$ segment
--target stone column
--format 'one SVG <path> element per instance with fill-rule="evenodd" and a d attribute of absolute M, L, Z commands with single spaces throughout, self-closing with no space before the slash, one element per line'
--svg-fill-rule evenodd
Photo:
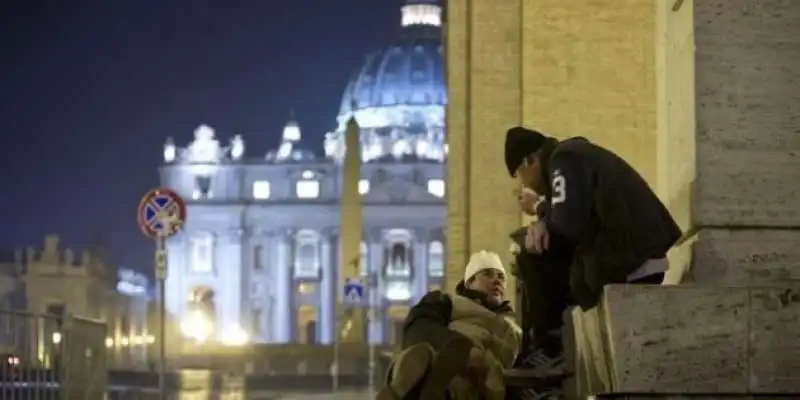
<path fill-rule="evenodd" d="M 633 335 L 610 334 L 617 384 L 620 390 L 687 391 L 722 391 L 731 393 L 798 392 L 800 387 L 796 365 L 800 364 L 800 347 L 795 340 L 800 324 L 800 302 L 791 294 L 800 291 L 800 202 L 796 200 L 800 185 L 800 144 L 797 140 L 797 116 L 800 111 L 800 3 L 774 0 L 733 2 L 721 0 L 698 0 L 659 5 L 657 9 L 659 104 L 658 186 L 660 194 L 685 229 L 691 227 L 698 233 L 671 254 L 670 283 L 693 282 L 692 286 L 626 288 L 618 285 L 607 289 L 600 313 L 610 332 L 637 332 Z M 636 359 L 625 354 L 629 343 L 660 343 L 649 350 L 649 357 Z M 650 316 L 668 306 L 671 311 L 655 322 Z M 687 362 L 699 367 L 686 370 Z M 636 303 L 637 312 L 629 313 Z"/>
<path fill-rule="evenodd" d="M 383 238 L 383 233 L 381 229 L 372 229 L 365 238 L 368 248 L 369 271 L 377 271 L 379 277 L 383 277 L 383 269 L 385 244 Z"/>
<path fill-rule="evenodd" d="M 471 252 L 482 250 L 495 251 L 510 262 L 508 233 L 521 225 L 521 214 L 511 194 L 518 184 L 506 172 L 503 155 L 503 140 L 506 129 L 522 122 L 522 26 L 522 0 L 475 1 L 465 0 L 450 0 L 448 4 L 446 42 L 448 98 L 446 126 L 449 149 L 447 178 L 448 194 L 446 288 L 452 291 L 463 276 L 463 269 Z M 548 64 L 558 64 L 559 60 L 551 60 Z"/>
<path fill-rule="evenodd" d="M 220 304 L 217 304 L 217 320 L 219 333 L 232 326 L 241 326 L 242 307 L 245 297 L 242 290 L 243 244 L 246 240 L 244 230 L 240 228 L 231 228 L 218 236 L 215 241 L 215 261 L 214 265 L 215 273 L 222 282 L 223 293 L 219 293 L 222 298 Z"/>
<path fill-rule="evenodd" d="M 243 270 L 244 276 L 243 289 L 246 302 L 246 308 L 243 312 L 243 327 L 249 331 L 254 341 L 267 342 L 271 336 L 271 332 L 264 331 L 270 323 L 266 307 L 272 290 L 268 286 L 271 279 L 264 276 L 270 269 L 270 259 L 275 251 L 271 247 L 271 232 L 260 229 L 251 229 L 243 258 Z M 255 268 L 256 250 L 257 246 L 261 246 L 260 259 L 262 268 L 256 272 Z M 257 281 L 262 287 L 262 292 L 257 296 L 252 292 Z M 261 310 L 261 320 L 253 320 L 254 310 Z"/>
<path fill-rule="evenodd" d="M 277 258 L 276 262 L 271 266 L 274 270 L 274 280 L 272 288 L 274 295 L 273 299 L 274 305 L 272 318 L 273 340 L 279 343 L 286 343 L 291 341 L 292 327 L 291 325 L 294 319 L 291 315 L 296 312 L 293 308 L 293 283 L 292 270 L 293 255 L 291 252 L 291 241 L 293 241 L 293 231 L 289 230 L 282 230 L 274 237 L 274 242 Z"/>
<path fill-rule="evenodd" d="M 384 342 L 385 334 L 385 322 L 384 297 L 385 291 L 383 275 L 384 250 L 383 235 L 382 229 L 378 228 L 366 230 L 365 240 L 368 247 L 368 265 L 370 273 L 370 278 L 378 281 L 369 289 L 377 292 L 374 298 L 375 305 L 374 316 L 371 326 L 371 340 L 379 342 Z"/>
<path fill-rule="evenodd" d="M 413 268 L 414 278 L 412 285 L 412 302 L 418 302 L 427 292 L 429 278 L 428 263 L 428 254 L 430 235 L 428 231 L 423 229 L 416 229 L 413 246 L 414 252 Z"/>
<path fill-rule="evenodd" d="M 697 318 L 700 333 L 676 330 L 675 334 L 700 336 L 696 343 L 705 350 L 696 356 L 709 360 L 709 369 L 690 376 L 675 372 L 690 385 L 697 385 L 702 375 L 722 377 L 728 392 L 800 392 L 800 346 L 795 339 L 800 326 L 800 302 L 794 293 L 800 292 L 800 202 L 800 143 L 797 130 L 800 104 L 800 2 L 774 0 L 733 2 L 718 0 L 694 0 L 677 11 L 665 10 L 667 33 L 676 39 L 665 44 L 665 80 L 681 84 L 667 93 L 666 118 L 687 128 L 666 130 L 663 150 L 665 187 L 672 203 L 682 206 L 680 217 L 693 223 L 698 232 L 690 249 L 682 251 L 691 262 L 683 279 L 703 288 L 672 303 L 672 308 L 687 313 L 724 315 L 727 320 L 712 324 Z M 670 105 L 694 88 L 695 108 L 687 110 Z M 713 338 L 714 326 L 726 326 L 731 338 Z M 664 346 L 663 351 L 684 350 L 685 341 Z M 688 50 L 689 32 L 693 33 L 695 53 Z M 723 361 L 732 367 L 722 370 L 710 367 Z M 684 140 L 694 146 L 678 148 L 676 140 Z M 726 360 L 719 357 L 721 349 L 727 349 Z M 666 302 L 670 293 L 659 293 Z M 688 66 L 693 55 L 694 71 Z"/>
<path fill-rule="evenodd" d="M 321 232 L 321 265 L 322 279 L 320 283 L 320 298 L 319 321 L 320 343 L 325 344 L 329 344 L 333 342 L 333 336 L 335 324 L 336 300 L 335 284 L 337 279 L 336 275 L 335 254 L 336 239 L 331 229 L 326 229 Z"/>
<path fill-rule="evenodd" d="M 165 282 L 166 288 L 166 308 L 169 313 L 179 318 L 183 315 L 186 305 L 186 301 L 189 289 L 185 277 L 189 271 L 189 261 L 192 250 L 190 246 L 189 233 L 184 233 L 171 238 L 167 242 L 167 278 Z"/>
<path fill-rule="evenodd" d="M 485 4 L 465 0 L 450 0 L 448 10 L 447 47 L 448 63 L 448 125 L 450 152 L 448 176 L 448 287 L 453 286 L 469 252 L 483 247 L 502 252 L 507 248 L 506 231 L 514 222 L 513 202 L 497 194 L 508 179 L 502 165 L 502 130 L 519 122 L 561 137 L 583 135 L 623 156 L 651 183 L 685 231 L 693 227 L 699 231 L 688 244 L 671 252 L 668 282 L 695 281 L 692 286 L 610 286 L 599 308 L 578 316 L 585 367 L 600 378 L 596 390 L 675 392 L 800 392 L 795 366 L 800 362 L 800 348 L 794 339 L 800 326 L 800 309 L 796 297 L 800 275 L 800 202 L 796 201 L 800 179 L 800 147 L 796 131 L 800 100 L 800 48 L 800 2 L 773 0 L 754 1 L 698 0 L 673 1 L 635 0 L 617 8 L 595 2 L 501 0 Z M 642 351 L 641 343 L 656 343 Z"/>

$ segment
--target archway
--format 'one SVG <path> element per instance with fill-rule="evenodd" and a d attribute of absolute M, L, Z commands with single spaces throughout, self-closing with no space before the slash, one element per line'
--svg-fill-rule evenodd
<path fill-rule="evenodd" d="M 301 305 L 297 311 L 297 331 L 298 335 L 296 338 L 297 342 L 305 344 L 315 344 L 318 340 L 317 324 L 318 312 L 314 306 L 308 305 Z"/>
<path fill-rule="evenodd" d="M 185 337 L 200 342 L 204 342 L 213 334 L 216 329 L 217 311 L 216 313 L 215 293 L 213 289 L 207 286 L 196 286 L 189 292 L 188 297 L 187 311 L 183 317 L 181 324 L 181 331 Z"/>

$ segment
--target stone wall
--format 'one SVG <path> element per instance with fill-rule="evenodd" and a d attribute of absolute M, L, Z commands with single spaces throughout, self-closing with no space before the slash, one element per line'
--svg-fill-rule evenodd
<path fill-rule="evenodd" d="M 601 307 L 588 313 L 572 313 L 578 347 L 579 394 L 594 391 L 680 393 L 729 393 L 800 392 L 800 349 L 795 340 L 800 327 L 800 225 L 796 219 L 800 209 L 800 157 L 800 123 L 800 3 L 783 1 L 733 2 L 722 0 L 698 0 L 659 4 L 657 29 L 663 45 L 657 52 L 660 68 L 659 81 L 658 190 L 684 227 L 691 225 L 697 233 L 694 238 L 672 253 L 672 284 L 682 278 L 684 285 L 640 287 L 608 286 Z M 679 100 L 694 89 L 694 110 L 689 110 Z M 697 48 L 692 60 L 693 75 L 686 65 L 691 43 Z M 686 128 L 689 122 L 696 124 L 691 131 Z"/>
<path fill-rule="evenodd" d="M 800 146 L 800 2 L 789 0 L 628 0 L 612 7 L 609 2 L 587 2 L 502 0 L 486 3 L 464 0 L 451 0 L 448 5 L 447 60 L 449 100 L 447 123 L 450 154 L 448 169 L 448 283 L 457 281 L 469 252 L 483 247 L 504 251 L 505 233 L 521 221 L 513 200 L 505 197 L 514 187 L 502 164 L 502 136 L 506 127 L 520 122 L 560 137 L 581 135 L 611 149 L 630 161 L 657 191 L 684 230 L 698 233 L 670 253 L 669 283 L 692 282 L 692 286 L 611 287 L 605 295 L 603 306 L 589 313 L 576 313 L 577 343 L 584 369 L 594 375 L 577 386 L 585 391 L 800 391 L 800 352 L 791 339 L 800 328 Z"/>
<path fill-rule="evenodd" d="M 800 63 L 800 4 L 794 1 L 776 0 L 745 1 L 709 0 L 694 0 L 696 61 L 697 128 L 696 132 L 697 168 L 693 207 L 695 222 L 705 226 L 743 226 L 767 228 L 800 228 Z"/>
<path fill-rule="evenodd" d="M 505 257 L 505 261 L 511 261 L 509 233 L 521 225 L 521 215 L 512 194 L 517 185 L 504 168 L 503 141 L 505 130 L 520 123 L 521 111 L 520 1 L 479 2 L 466 0 L 450 0 L 447 13 L 448 25 L 446 36 L 447 78 L 449 97 L 447 112 L 447 136 L 449 147 L 447 182 L 448 191 L 447 242 L 447 262 L 446 284 L 451 291 L 463 277 L 463 271 L 470 253 L 481 250 L 491 250 Z M 516 285 L 512 278 L 509 287 Z"/>
<path fill-rule="evenodd" d="M 800 294 L 780 288 L 685 285 L 652 287 L 616 285 L 607 287 L 600 313 L 603 319 L 609 353 L 612 358 L 614 390 L 622 392 L 694 392 L 717 393 L 772 392 L 800 392 L 797 382 L 800 369 L 800 343 L 795 339 L 800 323 Z"/>

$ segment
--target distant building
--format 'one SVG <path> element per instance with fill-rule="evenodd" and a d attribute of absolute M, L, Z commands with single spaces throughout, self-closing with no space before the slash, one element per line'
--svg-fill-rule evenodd
<path fill-rule="evenodd" d="M 23 310 L 27 309 L 24 285 L 20 278 L 20 266 L 17 262 L 13 251 L 7 252 L 0 252 L 0 310 Z"/>
<path fill-rule="evenodd" d="M 363 196 L 365 233 L 361 247 L 361 273 L 377 284 L 376 317 L 367 334 L 372 342 L 395 342 L 408 307 L 429 289 L 441 285 L 444 273 L 445 167 L 447 152 L 444 127 L 445 89 L 441 35 L 442 10 L 437 0 L 407 0 L 401 11 L 402 34 L 395 42 L 369 56 L 345 88 L 334 130 L 325 136 L 323 157 L 303 146 L 300 126 L 293 118 L 285 127 L 277 149 L 246 157 L 244 139 L 236 134 L 227 145 L 221 144 L 213 129 L 202 124 L 194 133 L 194 141 L 184 148 L 167 139 L 160 181 L 189 200 L 189 220 L 183 232 L 168 241 L 169 267 L 166 302 L 170 314 L 186 320 L 204 315 L 211 340 L 223 340 L 228 334 L 244 331 L 255 341 L 269 343 L 304 342 L 332 343 L 335 332 L 339 266 L 338 247 L 338 205 L 342 185 L 339 164 L 344 154 L 344 130 L 347 120 L 354 116 L 360 125 L 363 166 L 359 188 Z M 198 325 L 184 324 L 187 331 Z"/>
<path fill-rule="evenodd" d="M 26 311 L 27 307 L 24 284 L 20 278 L 19 264 L 16 262 L 13 251 L 0 253 L 0 353 L 3 354 L 13 353 L 16 349 L 15 342 L 21 334 L 25 334 L 25 316 L 17 313 Z M 0 363 L 5 362 L 5 360 L 0 359 Z"/>
<path fill-rule="evenodd" d="M 108 319 L 109 335 L 106 341 L 107 345 L 111 350 L 109 354 L 109 364 L 115 368 L 146 368 L 148 364 L 148 350 L 156 342 L 156 333 L 148 328 L 149 314 L 152 301 L 152 292 L 148 278 L 143 274 L 130 269 L 118 268 L 115 302 L 109 305 Z"/>
<path fill-rule="evenodd" d="M 104 260 L 91 250 L 84 250 L 78 254 L 72 249 L 61 247 L 59 235 L 47 235 L 44 240 L 44 248 L 27 247 L 24 251 L 20 248 L 16 252 L 16 260 L 21 278 L 25 284 L 28 312 L 36 314 L 54 314 L 59 315 L 67 313 L 95 319 L 102 319 L 106 313 L 105 305 L 109 294 L 115 292 L 115 271 Z"/>
<path fill-rule="evenodd" d="M 32 354 L 43 351 L 38 347 L 60 341 L 60 329 L 57 317 L 71 315 L 99 320 L 107 322 L 107 332 L 106 345 L 114 350 L 110 355 L 112 363 L 143 365 L 146 361 L 146 346 L 154 342 L 155 338 L 147 329 L 150 287 L 146 277 L 125 268 L 119 272 L 106 261 L 105 249 L 96 248 L 82 251 L 78 257 L 72 249 L 61 247 L 59 235 L 46 235 L 43 248 L 28 247 L 14 251 L 13 256 L 0 259 L 0 346 Z M 54 318 L 41 318 L 47 314 Z"/>

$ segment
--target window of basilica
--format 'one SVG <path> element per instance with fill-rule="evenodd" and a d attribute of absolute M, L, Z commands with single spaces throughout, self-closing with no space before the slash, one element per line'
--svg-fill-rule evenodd
<path fill-rule="evenodd" d="M 387 232 L 385 238 L 387 245 L 384 251 L 383 270 L 384 276 L 390 279 L 395 278 L 395 279 L 402 278 L 409 279 L 412 274 L 412 265 L 413 253 L 411 249 L 412 236 L 409 231 L 402 229 L 392 229 Z"/>
<path fill-rule="evenodd" d="M 445 188 L 445 184 L 444 180 L 440 179 L 430 179 L 427 183 L 428 192 L 437 197 L 444 197 L 446 189 Z"/>
<path fill-rule="evenodd" d="M 211 176 L 195 176 L 195 185 L 193 191 L 192 197 L 196 200 L 203 199 L 208 199 L 212 197 L 211 186 Z"/>
<path fill-rule="evenodd" d="M 296 182 L 296 196 L 301 199 L 315 199 L 319 197 L 320 193 L 320 185 L 319 181 L 313 180 L 301 180 Z"/>
<path fill-rule="evenodd" d="M 202 273 L 209 273 L 213 271 L 214 245 L 214 237 L 212 233 L 208 232 L 203 232 L 193 235 L 191 238 L 191 268 L 193 272 Z"/>
<path fill-rule="evenodd" d="M 257 200 L 265 200 L 270 198 L 271 194 L 271 187 L 269 181 L 257 181 L 253 183 L 253 198 Z"/>
<path fill-rule="evenodd" d="M 386 261 L 385 273 L 386 277 L 393 278 L 411 278 L 411 263 L 410 258 L 411 252 L 410 247 L 403 243 L 393 243 L 386 252 L 385 263 Z"/>
<path fill-rule="evenodd" d="M 361 179 L 358 184 L 358 188 L 359 194 L 364 195 L 368 193 L 370 189 L 370 181 L 365 179 Z"/>
<path fill-rule="evenodd" d="M 264 246 L 258 244 L 253 247 L 253 270 L 262 270 L 264 266 L 263 264 L 263 260 Z"/>
<path fill-rule="evenodd" d="M 384 252 L 383 272 L 385 279 L 385 298 L 390 301 L 403 302 L 411 299 L 411 280 L 414 266 L 413 263 L 412 235 L 409 231 L 401 229 L 394 229 L 387 232 L 385 239 L 387 243 Z"/>
<path fill-rule="evenodd" d="M 320 266 L 319 251 L 319 236 L 314 231 L 300 231 L 296 237 L 295 260 L 294 266 L 296 278 L 318 278 Z"/>

